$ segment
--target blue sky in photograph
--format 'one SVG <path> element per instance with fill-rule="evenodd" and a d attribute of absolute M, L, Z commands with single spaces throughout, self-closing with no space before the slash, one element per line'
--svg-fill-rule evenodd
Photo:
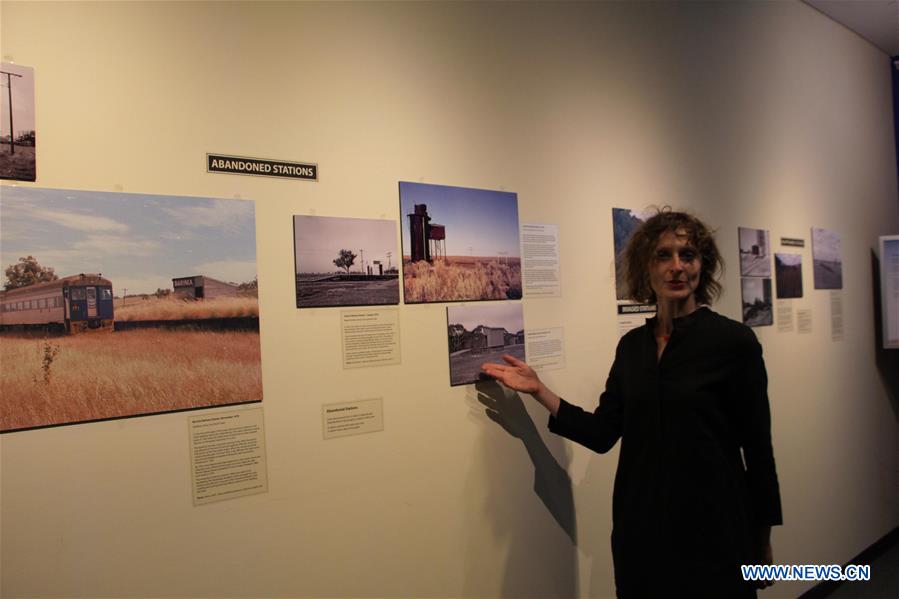
<path fill-rule="evenodd" d="M 351 272 L 362 272 L 362 260 L 377 273 L 378 269 L 373 261 L 381 261 L 385 270 L 390 266 L 398 267 L 398 253 L 395 221 L 387 220 L 310 216 L 299 216 L 294 216 L 296 273 L 321 273 L 343 271 L 332 262 L 342 249 L 349 249 L 358 256 L 351 268 Z"/>
<path fill-rule="evenodd" d="M 512 334 L 524 329 L 523 312 L 523 307 L 521 303 L 478 304 L 447 307 L 448 325 L 459 324 L 463 325 L 467 331 L 471 331 L 479 325 L 504 328 Z"/>
<path fill-rule="evenodd" d="M 158 288 L 172 289 L 172 278 L 201 274 L 225 281 L 238 283 L 252 280 L 256 275 L 256 257 L 254 205 L 253 201 L 33 188 L 4 185 L 0 190 L 0 264 L 4 270 L 23 256 L 33 255 L 42 266 L 53 267 L 60 277 L 82 273 L 101 273 L 113 282 L 114 294 L 151 293 Z"/>
<path fill-rule="evenodd" d="M 407 182 L 400 182 L 401 214 L 403 237 L 403 252 L 408 256 L 411 248 L 408 214 L 413 213 L 415 204 L 426 204 L 431 223 L 444 225 L 446 229 L 446 253 L 450 256 L 503 256 L 520 257 L 517 193 Z"/>

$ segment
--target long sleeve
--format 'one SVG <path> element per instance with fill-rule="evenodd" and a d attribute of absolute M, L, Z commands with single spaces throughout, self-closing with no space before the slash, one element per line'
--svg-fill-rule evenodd
<path fill-rule="evenodd" d="M 601 394 L 598 407 L 591 413 L 569 403 L 562 399 L 556 417 L 549 416 L 549 430 L 599 453 L 606 453 L 613 447 L 622 434 L 624 408 L 618 381 L 619 359 L 617 354 L 606 383 L 605 391 Z"/>
<path fill-rule="evenodd" d="M 751 341 L 747 341 L 742 376 L 738 377 L 741 386 L 738 397 L 739 415 L 739 441 L 742 448 L 746 466 L 748 488 L 753 522 L 757 525 L 782 525 L 782 514 L 779 487 L 772 445 L 770 409 L 767 391 L 767 376 L 762 355 L 762 349 L 753 333 Z"/>

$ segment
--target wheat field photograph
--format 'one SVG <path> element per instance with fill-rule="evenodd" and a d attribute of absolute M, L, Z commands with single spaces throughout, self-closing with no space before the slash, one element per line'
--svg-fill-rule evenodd
<path fill-rule="evenodd" d="M 399 182 L 402 229 L 403 275 L 404 302 L 411 303 L 521 299 L 522 290 L 517 193 L 407 182 Z"/>
<path fill-rule="evenodd" d="M 4 267 L 3 290 L 0 295 L 0 353 L 3 366 L 0 389 L 0 432 L 4 432 L 262 401 L 254 205 L 252 201 L 12 187 L 3 187 L 0 196 L 0 263 Z"/>

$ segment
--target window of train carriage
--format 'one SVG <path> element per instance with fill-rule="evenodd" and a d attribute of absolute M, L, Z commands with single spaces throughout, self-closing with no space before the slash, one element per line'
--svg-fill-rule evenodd
<path fill-rule="evenodd" d="M 76 300 L 85 300 L 86 296 L 85 292 L 85 288 L 81 287 L 71 288 L 71 299 Z"/>
<path fill-rule="evenodd" d="M 99 287 L 99 300 L 112 300 L 112 295 L 111 288 L 107 287 Z"/>
<path fill-rule="evenodd" d="M 46 298 L 42 298 L 39 300 L 39 304 L 38 307 L 43 309 L 47 307 L 47 300 Z"/>

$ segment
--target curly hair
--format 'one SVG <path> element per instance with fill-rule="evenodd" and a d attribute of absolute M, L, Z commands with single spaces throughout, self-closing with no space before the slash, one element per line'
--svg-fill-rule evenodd
<path fill-rule="evenodd" d="M 724 271 L 724 262 L 713 236 L 714 232 L 696 217 L 687 213 L 672 211 L 671 206 L 664 206 L 635 230 L 621 256 L 621 264 L 623 268 L 626 292 L 629 298 L 636 301 L 654 303 L 658 300 L 650 283 L 649 268 L 660 237 L 667 232 L 685 231 L 689 241 L 697 250 L 701 258 L 701 266 L 700 279 L 694 295 L 699 304 L 710 304 L 719 297 L 723 288 L 719 281 Z"/>

